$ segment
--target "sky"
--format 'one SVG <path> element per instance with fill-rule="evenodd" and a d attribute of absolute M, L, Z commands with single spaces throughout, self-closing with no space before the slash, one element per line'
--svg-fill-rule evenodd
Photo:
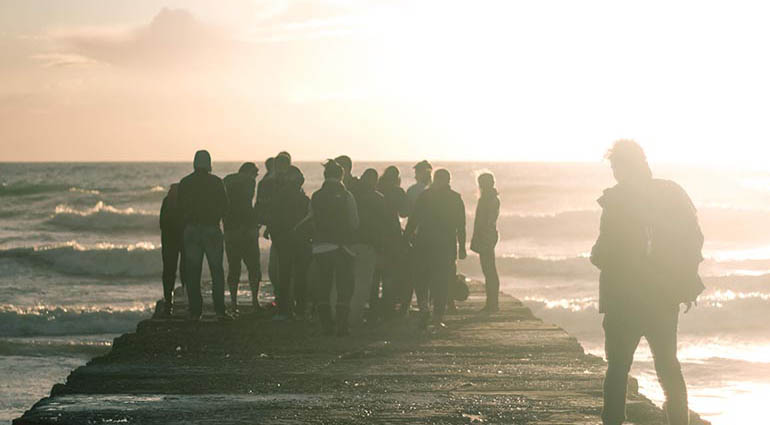
<path fill-rule="evenodd" d="M 770 6 L 761 2 L 661 1 L 633 2 L 618 1 L 284 0 L 0 0 L 0 161 L 189 160 L 196 149 L 208 148 L 216 160 L 255 160 L 288 149 L 296 159 L 315 160 L 345 153 L 358 160 L 392 160 L 599 161 L 613 140 L 632 137 L 643 145 L 652 161 L 763 166 L 770 151 L 770 25 Z"/>

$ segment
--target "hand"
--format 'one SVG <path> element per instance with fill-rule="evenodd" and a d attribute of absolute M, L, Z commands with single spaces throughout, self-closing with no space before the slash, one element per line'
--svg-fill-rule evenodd
<path fill-rule="evenodd" d="M 684 314 L 686 314 L 690 311 L 693 306 L 697 306 L 697 300 L 695 301 L 693 303 L 693 301 L 685 303 L 684 304 L 686 308 L 685 309 Z"/>
<path fill-rule="evenodd" d="M 463 260 L 467 258 L 467 252 L 465 248 L 461 248 L 459 251 L 459 252 L 458 256 L 460 260 Z"/>

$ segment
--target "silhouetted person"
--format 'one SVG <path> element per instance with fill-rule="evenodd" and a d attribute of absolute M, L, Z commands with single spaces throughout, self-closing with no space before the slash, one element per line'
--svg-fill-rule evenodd
<path fill-rule="evenodd" d="M 286 152 L 282 152 L 272 159 L 272 167 L 269 175 L 262 179 L 258 185 L 257 202 L 257 208 L 260 224 L 266 225 L 266 229 L 263 234 L 265 239 L 270 239 L 271 225 L 274 211 L 273 200 L 278 189 L 283 183 L 285 175 L 291 165 L 291 156 Z M 268 276 L 273 286 L 274 291 L 277 297 L 277 263 L 278 255 L 274 245 L 271 243 L 268 262 Z"/>
<path fill-rule="evenodd" d="M 479 200 L 476 208 L 473 233 L 470 246 L 471 250 L 479 254 L 481 267 L 485 280 L 486 303 L 481 312 L 495 312 L 499 310 L 498 300 L 500 283 L 495 260 L 495 248 L 498 241 L 497 221 L 500 208 L 500 200 L 496 189 L 494 176 L 490 173 L 484 173 L 477 178 L 480 192 Z"/>
<path fill-rule="evenodd" d="M 311 248 L 309 240 L 296 230 L 299 223 L 308 215 L 310 202 L 302 187 L 304 183 L 304 177 L 301 171 L 296 166 L 289 166 L 282 183 L 277 189 L 273 201 L 273 217 L 270 232 L 277 256 L 277 264 L 276 301 L 278 308 L 278 314 L 272 318 L 276 320 L 286 320 L 296 315 L 304 317 L 306 308 L 307 278 L 308 269 L 311 258 Z"/>
<path fill-rule="evenodd" d="M 242 165 L 237 173 L 230 174 L 224 178 L 224 183 L 229 202 L 228 211 L 223 221 L 224 229 L 225 251 L 228 263 L 227 281 L 233 310 L 237 312 L 237 296 L 240 280 L 242 262 L 246 264 L 252 299 L 252 305 L 255 312 L 260 308 L 258 300 L 259 289 L 261 278 L 261 270 L 257 219 L 254 206 L 256 179 L 258 175 L 258 167 L 252 162 L 247 162 Z"/>
<path fill-rule="evenodd" d="M 428 288 L 426 284 L 419 284 L 426 279 L 419 274 L 425 269 L 419 261 L 413 246 L 407 244 L 407 253 L 408 259 L 404 267 L 408 267 L 405 277 L 405 294 L 402 303 L 402 309 L 408 310 L 411 304 L 412 292 L 416 294 L 417 301 L 420 311 L 424 312 L 428 311 Z M 413 166 L 414 171 L 414 175 L 416 182 L 408 188 L 406 192 L 407 200 L 407 217 L 413 211 L 420 195 L 429 187 L 432 182 L 432 165 L 426 160 L 422 160 Z"/>
<path fill-rule="evenodd" d="M 407 216 L 409 205 L 405 191 L 401 187 L 400 170 L 394 166 L 388 166 L 384 171 L 378 183 L 377 190 L 383 194 L 385 206 L 384 252 L 384 256 L 375 274 L 375 279 L 370 290 L 370 305 L 378 307 L 378 313 L 385 316 L 395 313 L 395 307 L 401 303 L 403 313 L 408 312 L 408 304 L 405 300 L 407 290 L 411 289 L 407 284 L 407 274 L 409 270 L 407 266 L 407 245 L 404 239 L 400 219 Z M 380 283 L 382 283 L 382 297 L 380 300 Z"/>
<path fill-rule="evenodd" d="M 173 292 L 176 280 L 176 272 L 179 267 L 180 281 L 184 287 L 186 274 L 184 266 L 184 226 L 183 215 L 179 204 L 178 193 L 179 184 L 175 183 L 170 186 L 168 193 L 163 200 L 160 213 L 161 247 L 163 266 L 162 280 L 163 286 L 165 314 L 170 316 L 173 306 Z"/>
<path fill-rule="evenodd" d="M 355 288 L 351 306 L 350 319 L 358 322 L 362 317 L 363 312 L 368 299 L 378 257 L 381 258 L 383 254 L 383 239 L 385 227 L 385 203 L 383 195 L 376 190 L 379 175 L 375 169 L 369 167 L 361 176 L 357 184 L 357 190 L 353 193 L 357 206 L 360 225 L 354 239 L 355 243 L 352 247 L 355 254 Z"/>
<path fill-rule="evenodd" d="M 344 170 L 344 175 L 342 181 L 348 191 L 354 194 L 357 189 L 358 178 L 354 177 L 352 174 L 352 169 L 353 165 L 352 160 L 349 156 L 345 155 L 341 155 L 334 159 Z"/>
<path fill-rule="evenodd" d="M 311 201 L 311 215 L 314 227 L 313 246 L 313 253 L 319 268 L 319 289 L 318 312 L 324 334 L 329 335 L 334 334 L 334 324 L 331 314 L 330 298 L 332 287 L 336 283 L 337 298 L 336 313 L 336 334 L 342 336 L 348 334 L 348 316 L 350 303 L 354 289 L 354 258 L 350 247 L 354 241 L 355 233 L 359 226 L 359 221 L 355 199 L 342 183 L 344 172 L 341 166 L 331 159 L 324 166 L 324 182 L 321 188 L 313 194 Z"/>
<path fill-rule="evenodd" d="M 467 256 L 465 246 L 466 239 L 465 222 L 465 206 L 460 194 L 450 188 L 451 175 L 446 169 L 439 169 L 434 174 L 434 180 L 430 187 L 421 194 L 409 218 L 405 234 L 407 240 L 414 240 L 415 254 L 423 271 L 420 275 L 425 276 L 433 301 L 433 324 L 437 327 L 444 327 L 443 318 L 447 303 L 448 289 L 450 283 L 454 278 L 454 271 L 457 258 L 463 259 Z M 422 312 L 425 321 L 427 309 Z"/>
<path fill-rule="evenodd" d="M 204 254 L 207 260 L 212 280 L 212 296 L 216 315 L 219 320 L 227 320 L 232 319 L 225 313 L 224 294 L 225 280 L 223 262 L 224 246 L 220 223 L 227 211 L 228 200 L 222 180 L 211 173 L 211 157 L 207 151 L 201 150 L 195 153 L 194 164 L 194 172 L 182 179 L 179 186 L 179 203 L 182 209 L 185 224 L 184 239 L 186 278 L 185 282 L 191 319 L 198 319 L 201 315 L 203 306 L 200 287 L 201 273 Z"/>
<path fill-rule="evenodd" d="M 608 366 L 604 384 L 604 405 L 602 416 L 604 425 L 620 425 L 625 419 L 625 401 L 628 375 L 636 348 L 642 336 L 647 339 L 654 359 L 655 368 L 666 397 L 665 410 L 669 425 L 685 425 L 689 423 L 686 386 L 677 357 L 677 328 L 680 303 L 686 303 L 688 311 L 703 288 L 698 272 L 703 241 L 694 206 L 683 189 L 674 182 L 654 179 L 642 148 L 632 140 L 620 140 L 607 152 L 617 184 L 606 190 L 598 202 L 602 208 L 600 234 L 592 250 L 591 260 L 600 270 L 600 312 L 604 313 L 605 349 Z"/>

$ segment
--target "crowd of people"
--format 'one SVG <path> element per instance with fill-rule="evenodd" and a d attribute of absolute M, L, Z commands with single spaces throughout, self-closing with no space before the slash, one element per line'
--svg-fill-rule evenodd
<path fill-rule="evenodd" d="M 200 286 L 203 256 L 207 258 L 211 273 L 214 305 L 217 320 L 233 320 L 225 307 L 223 253 L 227 255 L 232 312 L 237 311 L 237 296 L 242 262 L 246 264 L 254 309 L 259 310 L 260 261 L 259 232 L 264 227 L 263 237 L 271 240 L 268 273 L 276 294 L 275 321 L 316 316 L 325 335 L 348 335 L 351 320 L 373 322 L 407 314 L 415 295 L 421 327 L 444 327 L 444 313 L 454 305 L 449 290 L 456 274 L 456 261 L 466 257 L 466 209 L 461 195 L 452 189 L 450 171 L 443 169 L 434 170 L 425 160 L 414 165 L 416 183 L 404 191 L 397 166 L 386 167 L 381 174 L 369 167 L 358 177 L 352 176 L 352 159 L 343 155 L 323 165 L 323 186 L 309 197 L 303 192 L 304 173 L 291 163 L 291 156 L 285 151 L 266 161 L 267 174 L 256 184 L 259 171 L 255 163 L 244 163 L 238 172 L 221 179 L 211 173 L 211 159 L 207 151 L 196 152 L 193 173 L 171 186 L 161 210 L 165 312 L 171 312 L 176 269 L 181 260 L 180 274 L 187 291 L 189 316 L 197 320 L 203 313 Z M 603 425 L 619 425 L 624 423 L 627 379 L 641 337 L 647 338 L 666 399 L 664 409 L 669 425 L 686 425 L 689 421 L 686 386 L 677 357 L 677 328 L 680 303 L 689 311 L 704 287 L 698 273 L 703 240 L 694 206 L 685 191 L 673 181 L 654 179 L 643 150 L 635 141 L 619 140 L 607 153 L 617 185 L 607 189 L 598 201 L 602 211 L 599 236 L 589 258 L 599 270 L 599 312 L 604 314 L 605 346 L 608 367 L 604 385 Z M 486 290 L 485 314 L 498 311 L 499 279 L 494 261 L 500 203 L 492 173 L 478 176 L 479 194 L 470 249 L 479 254 Z"/>
<path fill-rule="evenodd" d="M 259 168 L 254 162 L 243 163 L 238 171 L 221 179 L 212 173 L 211 154 L 204 150 L 195 153 L 193 172 L 171 187 L 163 201 L 160 218 L 163 263 L 164 315 L 172 314 L 177 268 L 186 293 L 189 318 L 196 321 L 202 316 L 201 274 L 205 255 L 210 271 L 215 319 L 228 322 L 239 312 L 238 299 L 242 265 L 246 266 L 254 313 L 261 316 L 270 314 L 275 321 L 317 318 L 325 335 L 347 336 L 351 323 L 374 323 L 407 315 L 416 296 L 420 326 L 444 328 L 444 314 L 455 305 L 449 289 L 458 284 L 456 260 L 466 258 L 466 207 L 460 194 L 451 188 L 451 173 L 445 169 L 434 170 L 429 161 L 421 161 L 414 166 L 415 183 L 404 191 L 398 166 L 387 166 L 381 173 L 372 167 L 355 177 L 351 158 L 343 155 L 323 163 L 323 185 L 309 197 L 304 191 L 304 173 L 293 163 L 289 152 L 281 152 L 265 161 L 266 174 L 257 182 Z M 498 240 L 497 225 L 500 203 L 492 173 L 481 174 L 478 179 L 480 192 L 470 248 L 479 254 L 486 283 L 487 301 L 483 314 L 498 311 L 499 278 L 496 271 L 494 250 Z M 263 308 L 258 297 L 262 280 L 260 238 L 271 240 L 267 274 L 275 294 L 274 307 Z M 230 309 L 225 304 L 225 285 L 229 288 Z"/>

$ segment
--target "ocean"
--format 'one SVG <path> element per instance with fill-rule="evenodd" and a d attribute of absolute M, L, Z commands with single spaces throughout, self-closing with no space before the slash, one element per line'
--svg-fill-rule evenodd
<path fill-rule="evenodd" d="M 0 163 L 0 407 L 0 423 L 7 423 L 48 393 L 53 384 L 64 381 L 71 369 L 108 350 L 114 336 L 134 330 L 137 322 L 150 316 L 156 300 L 161 298 L 161 262 L 158 217 L 161 201 L 170 184 L 192 171 L 189 163 Z M 706 241 L 701 272 L 707 288 L 694 311 L 681 316 L 679 348 L 692 408 L 717 425 L 755 422 L 765 414 L 762 402 L 770 397 L 770 234 L 770 172 L 652 164 L 657 177 L 675 179 L 688 191 L 696 204 Z M 597 234 L 600 211 L 595 201 L 613 181 L 609 165 L 598 161 L 590 164 L 534 163 L 443 163 L 453 174 L 453 186 L 464 196 L 470 227 L 477 197 L 475 178 L 482 170 L 496 174 L 502 205 L 499 223 L 501 239 L 497 252 L 503 291 L 523 300 L 537 316 L 561 326 L 578 338 L 587 351 L 603 357 L 603 335 L 597 307 L 598 273 L 588 261 L 588 254 Z M 663 403 L 647 346 L 641 344 L 632 373 L 639 379 L 641 391 L 657 403 Z M 319 162 L 298 163 L 305 174 L 308 194 L 320 186 L 322 169 Z M 481 277 L 477 256 L 473 255 L 458 265 L 460 270 L 473 277 Z M 238 169 L 239 163 L 214 163 L 214 173 L 223 176 Z M 413 182 L 411 164 L 399 163 L 405 188 Z M 356 163 L 354 175 L 371 166 L 381 171 L 386 163 Z"/>

